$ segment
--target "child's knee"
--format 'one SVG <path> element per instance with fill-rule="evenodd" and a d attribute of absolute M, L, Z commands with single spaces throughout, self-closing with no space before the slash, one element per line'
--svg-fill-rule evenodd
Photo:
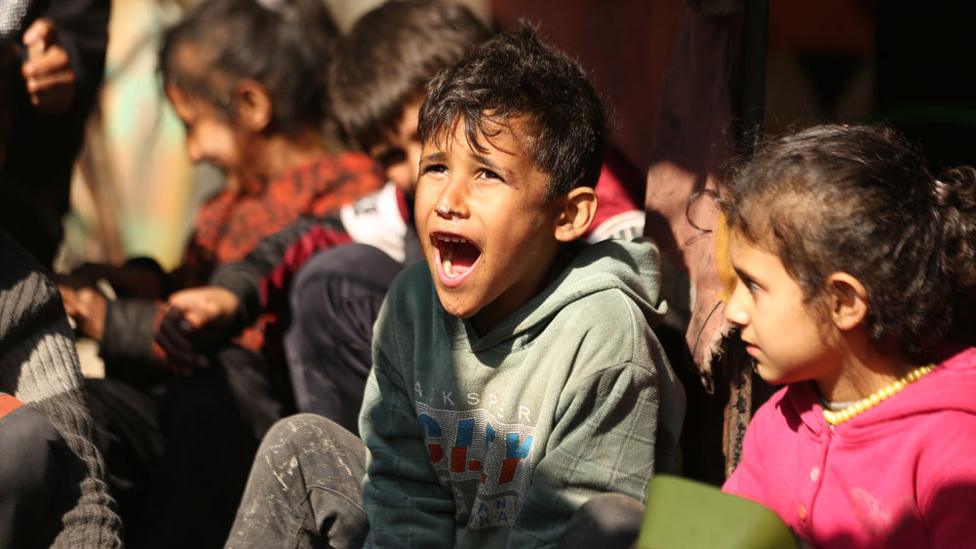
<path fill-rule="evenodd" d="M 21 407 L 0 419 L 0 494 L 0 522 L 15 515 L 18 528 L 35 528 L 39 526 L 56 498 L 61 474 L 57 464 L 54 447 L 62 438 L 45 416 L 31 408 Z"/>
<path fill-rule="evenodd" d="M 577 547 L 592 547 L 597 546 L 607 549 L 618 547 L 630 547 L 637 538 L 644 513 L 644 506 L 632 497 L 616 493 L 607 493 L 593 497 L 577 510 L 567 527 L 562 546 L 566 548 Z"/>
<path fill-rule="evenodd" d="M 282 446 L 305 447 L 309 444 L 322 444 L 324 440 L 344 445 L 351 439 L 358 440 L 355 436 L 331 420 L 320 415 L 308 413 L 302 413 L 287 417 L 276 422 L 271 428 L 265 437 L 263 445 L 277 448 Z"/>
<path fill-rule="evenodd" d="M 324 307 L 326 313 L 333 316 L 345 314 L 344 305 L 349 300 L 357 301 L 372 298 L 380 303 L 392 281 L 403 267 L 383 251 L 368 245 L 352 243 L 320 252 L 299 270 L 290 297 L 293 312 L 304 317 L 321 315 Z M 333 323 L 337 318 L 327 318 Z"/>
<path fill-rule="evenodd" d="M 357 493 L 364 472 L 365 448 L 362 442 L 354 435 L 329 419 L 315 414 L 297 414 L 278 421 L 266 435 L 255 461 L 255 466 L 264 469 L 263 475 L 271 474 L 288 492 L 288 486 L 297 482 L 310 483 L 303 487 L 302 493 L 320 482 L 335 484 L 342 482 L 353 482 Z"/>

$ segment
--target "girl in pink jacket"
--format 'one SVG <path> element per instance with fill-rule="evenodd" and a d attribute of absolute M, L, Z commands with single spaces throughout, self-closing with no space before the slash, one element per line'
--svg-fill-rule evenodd
<path fill-rule="evenodd" d="M 723 488 L 773 509 L 801 538 L 819 547 L 959 547 L 976 545 L 976 350 L 961 343 L 972 344 L 976 289 L 976 169 L 955 169 L 936 179 L 927 170 L 919 153 L 891 129 L 863 126 L 818 126 L 768 143 L 735 177 L 721 198 L 730 231 L 730 256 L 738 281 L 724 309 L 727 320 L 737 327 L 759 374 L 770 383 L 787 385 L 758 410 L 746 434 L 741 463 Z"/>

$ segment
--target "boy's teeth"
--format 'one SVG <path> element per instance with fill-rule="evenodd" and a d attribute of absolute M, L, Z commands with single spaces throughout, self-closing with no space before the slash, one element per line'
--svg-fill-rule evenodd
<path fill-rule="evenodd" d="M 445 259 L 443 262 L 443 266 L 445 273 L 449 275 L 449 276 L 453 276 L 453 270 L 452 261 L 449 259 Z"/>

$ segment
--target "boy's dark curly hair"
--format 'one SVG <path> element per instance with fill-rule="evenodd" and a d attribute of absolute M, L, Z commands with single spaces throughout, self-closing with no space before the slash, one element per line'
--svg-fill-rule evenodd
<path fill-rule="evenodd" d="M 173 85 L 188 95 L 205 100 L 227 119 L 233 119 L 235 106 L 232 101 L 234 87 L 241 79 L 252 79 L 266 88 L 272 102 L 271 130 L 291 135 L 304 128 L 321 126 L 328 114 L 327 72 L 338 30 L 323 2 L 316 0 L 207 0 L 190 9 L 180 21 L 165 31 L 162 41 L 159 65 L 164 84 Z"/>
<path fill-rule="evenodd" d="M 423 142 L 439 138 L 448 139 L 456 121 L 464 121 L 468 143 L 477 150 L 485 150 L 480 138 L 490 139 L 498 133 L 497 125 L 507 126 L 518 132 L 538 168 L 549 176 L 549 198 L 559 196 L 578 186 L 595 186 L 601 169 L 606 129 L 606 113 L 597 93 L 579 64 L 564 54 L 542 43 L 532 28 L 523 23 L 518 30 L 498 35 L 473 50 L 456 66 L 441 72 L 428 86 L 428 97 L 421 109 L 418 131 Z"/>
<path fill-rule="evenodd" d="M 915 360 L 930 360 L 930 351 L 953 327 L 959 328 L 962 316 L 971 313 L 976 285 L 976 171 L 968 167 L 951 170 L 937 178 L 930 173 L 918 151 L 895 131 L 887 127 L 820 125 L 767 142 L 732 178 L 722 195 L 723 210 L 732 231 L 778 255 L 787 271 L 798 281 L 806 297 L 825 313 L 828 275 L 844 271 L 856 277 L 867 289 L 869 303 L 867 324 L 872 342 L 887 348 L 896 347 Z"/>

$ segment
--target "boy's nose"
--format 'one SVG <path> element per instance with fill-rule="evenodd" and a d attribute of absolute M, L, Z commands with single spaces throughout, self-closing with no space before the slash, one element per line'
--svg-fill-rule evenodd
<path fill-rule="evenodd" d="M 452 179 L 444 188 L 435 206 L 435 210 L 440 216 L 445 218 L 468 217 L 469 212 L 467 204 L 468 186 L 466 182 L 456 179 Z"/>

